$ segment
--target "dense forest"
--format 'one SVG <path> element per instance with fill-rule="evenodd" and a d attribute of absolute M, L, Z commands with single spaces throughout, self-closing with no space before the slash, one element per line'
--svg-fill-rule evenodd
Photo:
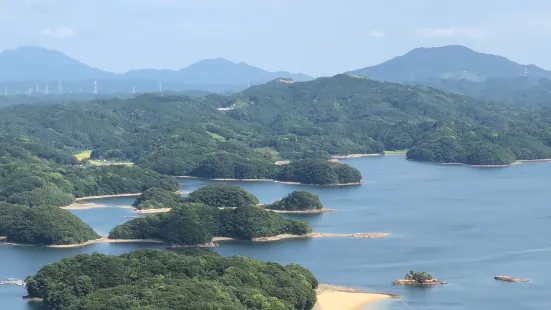
<path fill-rule="evenodd" d="M 267 263 L 244 257 L 223 257 L 209 251 L 171 251 L 139 250 L 117 256 L 110 256 L 96 253 L 92 254 L 81 254 L 43 267 L 34 275 L 26 279 L 29 297 L 43 298 L 43 304 L 50 309 L 65 309 L 107 310 L 124 309 L 195 310 L 199 309 L 256 310 L 311 310 L 316 302 L 315 289 L 319 284 L 310 271 L 298 265 L 293 264 L 285 266 L 274 263 Z"/>
<path fill-rule="evenodd" d="M 173 191 L 178 190 L 178 183 L 175 179 L 141 167 L 78 165 L 75 158 L 71 155 L 53 147 L 21 138 L 17 139 L 0 138 L 0 200 L 15 204 L 22 204 L 30 207 L 53 206 L 63 206 L 72 203 L 76 197 L 142 192 L 151 187 L 158 187 Z"/>
<path fill-rule="evenodd" d="M 323 205 L 319 197 L 315 194 L 303 191 L 293 191 L 292 193 L 280 200 L 274 202 L 274 203 L 262 206 L 265 208 L 272 210 L 298 211 L 303 210 L 319 210 L 323 209 Z"/>
<path fill-rule="evenodd" d="M 264 210 L 257 207 L 247 206 L 231 209 L 222 209 L 197 203 L 185 203 L 174 207 L 170 212 L 137 218 L 116 227 L 109 234 L 109 239 L 160 239 L 171 245 L 196 245 L 210 243 L 213 237 L 227 237 L 244 240 L 251 240 L 255 238 L 274 236 L 282 234 L 289 234 L 302 235 L 312 231 L 306 222 L 302 221 L 288 220 L 273 212 Z"/>
<path fill-rule="evenodd" d="M 160 187 L 172 191 L 176 185 L 174 180 L 152 173 L 149 169 L 162 174 L 179 176 L 186 175 L 211 178 L 257 179 L 262 178 L 317 184 L 350 183 L 360 182 L 361 176 L 357 170 L 337 164 L 321 163 L 332 155 L 356 153 L 379 153 L 389 150 L 409 149 L 407 157 L 414 160 L 438 162 L 454 162 L 478 165 L 510 164 L 515 160 L 549 158 L 551 153 L 551 111 L 545 108 L 514 106 L 484 101 L 431 88 L 379 82 L 347 74 L 307 82 L 293 83 L 272 82 L 250 88 L 238 94 L 226 96 L 212 94 L 201 97 L 147 94 L 125 99 L 100 99 L 86 103 L 45 105 L 18 105 L 2 108 L 0 112 L 0 137 L 7 147 L 0 147 L 1 172 L 9 189 L 0 193 L 1 200 L 32 205 L 66 205 L 74 196 L 108 194 L 124 191 L 142 191 L 150 187 Z M 71 155 L 83 150 L 92 150 L 91 158 L 134 162 L 134 168 L 96 167 L 82 162 L 80 168 Z M 273 162 L 285 159 L 293 161 L 290 165 L 276 166 Z M 24 186 L 8 186 L 23 179 Z"/>
<path fill-rule="evenodd" d="M 146 209 L 156 209 L 171 208 L 180 204 L 184 202 L 184 199 L 179 195 L 171 191 L 161 188 L 156 187 L 152 187 L 143 192 L 135 201 L 132 205 L 139 210 Z"/>
<path fill-rule="evenodd" d="M 0 202 L 0 235 L 7 237 L 7 241 L 17 243 L 26 244 L 49 245 L 76 244 L 99 238 L 100 237 L 93 229 L 83 222 L 77 217 L 68 211 L 55 207 L 28 208 L 20 205 L 14 205 Z"/>
<path fill-rule="evenodd" d="M 297 182 L 305 184 L 332 185 L 341 184 L 349 184 L 360 183 L 362 176 L 358 169 L 345 164 L 334 163 L 323 160 L 301 160 L 297 161 L 294 161 L 286 165 L 282 165 L 276 177 L 277 180 L 291 182 Z"/>
<path fill-rule="evenodd" d="M 255 207 L 259 202 L 258 198 L 245 190 L 242 187 L 233 185 L 228 183 L 215 183 L 199 188 L 188 195 L 185 200 L 189 202 L 201 203 L 209 206 L 222 208 L 225 207 L 229 208 L 244 207 Z"/>

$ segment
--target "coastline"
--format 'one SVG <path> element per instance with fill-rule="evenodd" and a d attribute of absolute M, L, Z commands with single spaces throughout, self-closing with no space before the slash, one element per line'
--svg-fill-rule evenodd
<path fill-rule="evenodd" d="M 351 159 L 364 157 L 379 156 L 383 156 L 386 154 L 377 153 L 374 153 L 370 154 L 358 154 L 340 155 L 333 155 L 332 154 L 331 159 Z"/>
<path fill-rule="evenodd" d="M 319 284 L 318 288 L 316 289 L 317 301 L 313 309 L 314 310 L 358 310 L 370 304 L 393 298 L 397 299 L 401 297 L 399 295 L 391 293 L 371 292 L 353 288 L 323 284 Z"/>
<path fill-rule="evenodd" d="M 6 242 L 7 237 L 3 236 L 0 236 L 0 245 L 28 246 L 32 246 L 52 248 L 73 248 L 86 246 L 95 244 L 110 243 L 145 243 L 160 244 L 175 248 L 182 248 L 213 247 L 217 246 L 216 242 L 233 241 L 248 241 L 229 237 L 213 237 L 210 243 L 191 245 L 167 245 L 164 241 L 157 239 L 108 239 L 107 237 L 103 237 L 81 243 L 75 244 L 49 245 L 25 244 Z M 249 241 L 256 242 L 265 242 L 278 241 L 288 239 L 330 238 L 332 237 L 336 238 L 340 237 L 349 238 L 372 239 L 388 237 L 389 233 L 353 233 L 349 234 L 335 233 L 310 233 L 302 235 L 283 234 L 274 236 L 254 238 Z"/>
<path fill-rule="evenodd" d="M 296 185 L 319 186 L 323 187 L 342 186 L 354 186 L 363 184 L 363 182 L 342 183 L 340 184 L 312 184 L 297 182 L 285 181 L 281 181 L 273 179 L 243 179 L 221 178 L 209 178 L 189 176 L 173 176 L 174 178 L 181 179 L 196 179 L 216 181 L 224 181 L 247 182 L 270 182 L 291 185 Z"/>
<path fill-rule="evenodd" d="M 337 210 L 336 209 L 332 209 L 324 208 L 320 209 L 302 210 L 280 210 L 268 209 L 262 208 L 267 211 L 271 211 L 275 213 L 284 214 L 319 214 L 331 212 L 336 212 Z"/>
<path fill-rule="evenodd" d="M 124 193 L 122 194 L 100 195 L 98 196 L 88 196 L 75 198 L 75 201 L 83 201 L 93 199 L 113 198 L 128 197 L 136 197 L 141 195 L 143 193 Z"/>

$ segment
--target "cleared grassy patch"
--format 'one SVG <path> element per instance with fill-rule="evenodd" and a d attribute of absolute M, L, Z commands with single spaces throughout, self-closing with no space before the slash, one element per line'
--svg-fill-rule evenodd
<path fill-rule="evenodd" d="M 74 157 L 79 161 L 86 159 L 89 159 L 91 155 L 92 151 L 93 150 L 87 150 L 76 154 L 74 154 Z"/>
<path fill-rule="evenodd" d="M 384 153 L 386 155 L 406 155 L 406 154 L 408 150 L 407 149 L 405 150 L 399 150 L 389 151 L 385 150 Z"/>
<path fill-rule="evenodd" d="M 218 134 L 208 131 L 206 131 L 211 137 L 219 141 L 225 141 L 226 139 L 222 136 Z"/>

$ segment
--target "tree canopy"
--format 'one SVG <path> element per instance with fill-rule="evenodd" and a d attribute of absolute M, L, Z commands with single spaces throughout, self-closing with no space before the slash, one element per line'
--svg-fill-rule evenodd
<path fill-rule="evenodd" d="M 0 235 L 6 236 L 8 241 L 17 243 L 43 245 L 51 245 L 76 244 L 99 238 L 101 237 L 90 227 L 69 211 L 54 207 L 29 208 L 21 206 L 0 203 Z"/>
<path fill-rule="evenodd" d="M 82 254 L 44 266 L 34 275 L 26 279 L 28 293 L 30 297 L 42 298 L 44 305 L 51 309 L 68 309 L 107 310 L 124 309 L 195 310 L 199 309 L 258 310 L 311 310 L 316 302 L 315 289 L 319 284 L 310 271 L 298 265 L 293 264 L 285 266 L 274 263 L 267 263 L 244 257 L 224 257 L 209 251 L 174 251 L 138 250 L 119 256 L 112 256 L 95 253 L 91 254 Z"/>
<path fill-rule="evenodd" d="M 323 204 L 318 196 L 312 193 L 303 191 L 293 191 L 292 193 L 280 200 L 268 205 L 263 206 L 268 209 L 275 210 L 297 211 L 304 210 L 319 210 L 323 208 Z"/>
<path fill-rule="evenodd" d="M 152 187 L 143 192 L 135 201 L 133 204 L 133 206 L 140 210 L 143 209 L 153 209 L 172 208 L 179 205 L 185 200 L 179 195 L 175 193 L 165 189 L 156 187 Z"/>
<path fill-rule="evenodd" d="M 203 203 L 203 204 L 214 207 L 227 207 L 232 208 L 241 207 L 256 206 L 259 202 L 258 198 L 245 190 L 242 187 L 226 183 L 215 183 L 199 188 L 188 195 L 185 200 L 189 202 Z"/>
<path fill-rule="evenodd" d="M 163 240 L 167 243 L 175 245 L 195 245 L 209 243 L 214 236 L 236 238 L 234 239 L 250 240 L 256 238 L 274 236 L 282 234 L 289 234 L 302 235 L 312 231 L 306 222 L 286 219 L 273 212 L 250 206 L 245 206 L 233 209 L 221 209 L 196 203 L 184 203 L 167 213 L 151 215 L 137 218 L 116 227 L 109 233 L 109 239 L 147 239 L 151 238 Z"/>

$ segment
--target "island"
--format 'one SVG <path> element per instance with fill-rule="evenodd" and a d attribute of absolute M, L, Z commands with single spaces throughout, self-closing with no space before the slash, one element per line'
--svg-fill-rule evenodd
<path fill-rule="evenodd" d="M 245 190 L 241 187 L 227 183 L 215 183 L 200 188 L 189 194 L 185 199 L 186 202 L 202 203 L 209 206 L 221 208 L 251 207 L 256 206 L 259 202 L 258 198 Z"/>
<path fill-rule="evenodd" d="M 5 237 L 3 241 L 14 244 L 45 245 L 49 246 L 62 245 L 72 245 L 84 243 L 91 240 L 99 239 L 100 237 L 93 229 L 77 217 L 68 211 L 55 207 L 50 207 L 28 208 L 23 206 L 4 203 L 0 203 L 0 235 Z"/>
<path fill-rule="evenodd" d="M 419 286 L 436 285 L 440 285 L 447 284 L 447 282 L 444 282 L 437 279 L 434 279 L 432 275 L 426 272 L 420 272 L 410 271 L 404 278 L 397 280 L 393 281 L 391 285 L 408 285 Z"/>
<path fill-rule="evenodd" d="M 324 209 L 321 201 L 319 196 L 309 192 L 301 191 L 294 191 L 282 199 L 275 202 L 271 204 L 263 205 L 263 208 L 271 210 L 277 213 L 319 213 L 334 211 L 330 209 Z"/>
<path fill-rule="evenodd" d="M 172 191 L 167 190 L 162 188 L 154 187 L 146 190 L 136 199 L 132 205 L 134 207 L 138 210 L 151 210 L 149 209 L 168 210 L 174 206 L 184 202 L 184 199 L 179 195 Z"/>
<path fill-rule="evenodd" d="M 253 240 L 260 238 L 273 237 L 282 235 L 299 236 L 305 236 L 312 231 L 307 222 L 286 219 L 275 213 L 256 207 L 248 206 L 230 209 L 222 209 L 198 203 L 185 203 L 173 208 L 170 212 L 140 217 L 113 228 L 109 234 L 109 239 L 159 239 L 172 246 L 198 246 L 211 245 L 214 237 L 224 237 L 224 239 Z"/>
<path fill-rule="evenodd" d="M 529 282 L 529 280 L 507 276 L 495 276 L 494 279 L 499 281 L 510 282 Z"/>
<path fill-rule="evenodd" d="M 305 184 L 322 185 L 359 185 L 362 179 L 362 176 L 359 170 L 348 165 L 339 163 L 329 162 L 326 160 L 299 160 L 297 161 L 293 161 L 286 165 L 278 166 L 280 169 L 275 178 L 277 181 L 288 182 L 292 182 Z"/>
<path fill-rule="evenodd" d="M 224 257 L 207 250 L 191 250 L 165 251 L 144 249 L 116 256 L 95 253 L 78 255 L 44 266 L 33 275 L 25 279 L 29 299 L 42 300 L 42 304 L 49 309 L 115 309 L 130 309 L 145 308 L 153 310 L 178 309 L 312 309 L 316 302 L 316 290 L 319 282 L 310 271 L 299 265 L 293 264 L 283 266 L 276 263 L 268 263 L 245 257 L 232 256 Z M 284 282 L 284 290 L 280 284 Z"/>

